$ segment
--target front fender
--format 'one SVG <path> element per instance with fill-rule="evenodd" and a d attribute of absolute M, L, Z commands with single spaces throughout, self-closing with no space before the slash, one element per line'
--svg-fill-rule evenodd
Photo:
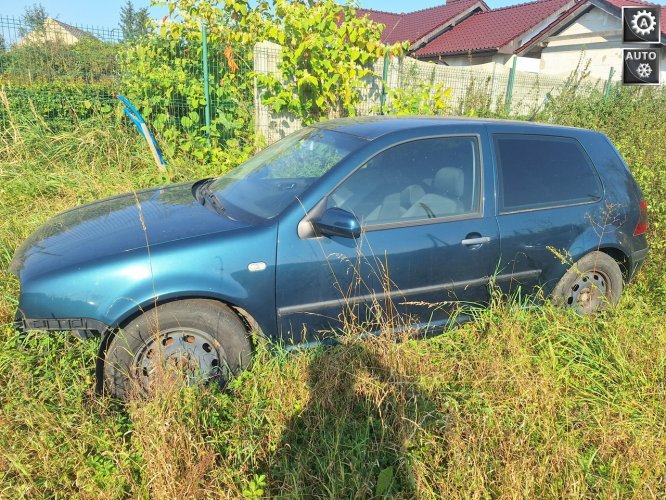
<path fill-rule="evenodd" d="M 130 317 L 158 302 L 180 298 L 205 297 L 214 298 L 247 310 L 267 334 L 275 332 L 275 228 L 268 226 L 252 230 L 243 230 L 234 235 L 208 236 L 191 240 L 183 240 L 153 247 L 149 251 L 144 248 L 88 263 L 84 267 L 64 270 L 23 283 L 19 309 L 26 318 L 89 318 L 115 328 Z M 262 262 L 263 270 L 253 272 L 248 269 L 248 264 Z"/>

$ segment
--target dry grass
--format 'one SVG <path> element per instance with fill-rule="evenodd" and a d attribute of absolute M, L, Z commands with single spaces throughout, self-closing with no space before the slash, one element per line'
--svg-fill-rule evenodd
<path fill-rule="evenodd" d="M 650 261 L 637 283 L 628 288 L 619 308 L 593 321 L 548 307 L 530 311 L 500 300 L 477 317 L 476 321 L 431 340 L 394 342 L 390 335 L 364 340 L 352 335 L 338 347 L 291 354 L 260 347 L 251 370 L 234 379 L 227 390 L 170 387 L 124 405 L 93 396 L 93 369 L 97 344 L 55 334 L 19 337 L 9 325 L 17 301 L 17 281 L 5 271 L 16 246 L 40 223 L 60 210 L 100 197 L 163 182 L 138 138 L 106 121 L 56 135 L 41 127 L 17 125 L 0 136 L 0 274 L 0 445 L 0 497 L 161 498 L 271 496 L 322 498 L 390 496 L 395 498 L 486 497 L 580 497 L 585 496 L 659 498 L 666 496 L 666 330 L 662 264 Z M 202 166 L 170 162 L 180 178 L 205 176 Z M 661 184 L 645 185 L 646 194 L 661 192 Z M 659 176 L 640 174 L 654 184 Z M 662 226 L 651 237 L 660 238 Z"/>

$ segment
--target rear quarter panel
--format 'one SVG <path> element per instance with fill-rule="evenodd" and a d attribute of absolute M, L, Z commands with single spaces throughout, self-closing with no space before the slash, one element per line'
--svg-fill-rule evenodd
<path fill-rule="evenodd" d="M 602 248 L 607 247 L 617 248 L 627 255 L 631 269 L 633 269 L 632 254 L 647 248 L 647 240 L 645 235 L 635 236 L 633 234 L 640 215 L 639 205 L 643 196 L 627 165 L 608 137 L 600 133 L 589 132 L 585 134 L 581 142 L 593 161 L 602 179 L 605 190 L 605 207 L 607 211 L 605 231 L 613 235 L 604 235 L 602 242 Z"/>

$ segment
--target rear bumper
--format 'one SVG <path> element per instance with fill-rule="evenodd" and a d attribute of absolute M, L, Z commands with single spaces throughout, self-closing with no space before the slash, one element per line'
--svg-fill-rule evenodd
<path fill-rule="evenodd" d="M 33 330 L 48 331 L 70 331 L 76 336 L 82 339 L 85 339 L 100 335 L 108 330 L 109 326 L 97 320 L 89 318 L 49 318 L 45 319 L 25 318 L 17 311 L 14 323 L 15 328 L 19 331 L 24 332 Z"/>

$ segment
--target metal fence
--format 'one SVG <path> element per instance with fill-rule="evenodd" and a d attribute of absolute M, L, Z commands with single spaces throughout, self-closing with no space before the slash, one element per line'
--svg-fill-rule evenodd
<path fill-rule="evenodd" d="M 46 120 L 51 127 L 72 125 L 73 117 L 84 118 L 99 111 L 108 112 L 116 104 L 116 94 L 126 93 L 159 132 L 210 135 L 212 130 L 214 137 L 229 137 L 234 120 L 232 115 L 238 106 L 238 98 L 220 87 L 219 83 L 230 70 L 230 59 L 227 47 L 207 46 L 205 33 L 192 33 L 191 39 L 179 44 L 162 43 L 159 37 L 150 37 L 128 44 L 123 41 L 121 30 L 72 25 L 49 18 L 40 23 L 29 23 L 25 19 L 0 16 L 0 88 L 10 104 L 10 110 L 0 105 L 0 128 L 7 125 L 11 116 Z M 146 57 L 129 50 L 137 44 L 160 56 L 150 61 L 154 73 L 146 74 Z M 243 73 L 252 69 L 239 58 L 239 64 L 231 69 Z M 245 98 L 252 107 L 252 94 Z"/>
<path fill-rule="evenodd" d="M 22 84 L 55 81 L 69 81 L 83 83 L 99 83 L 110 80 L 114 81 L 117 74 L 116 54 L 118 43 L 122 41 L 120 30 L 82 26 L 75 26 L 50 18 L 41 23 L 29 23 L 24 20 L 0 16 L 0 71 L 4 82 Z"/>
<path fill-rule="evenodd" d="M 128 93 L 132 101 L 144 112 L 149 123 L 169 141 L 185 136 L 217 141 L 234 135 L 234 127 L 247 126 L 254 120 L 255 131 L 270 143 L 299 128 L 301 123 L 293 116 L 275 113 L 262 103 L 260 90 L 249 85 L 252 72 L 269 73 L 278 71 L 281 55 L 281 46 L 265 42 L 257 43 L 252 54 L 236 54 L 230 47 L 208 44 L 205 31 L 190 34 L 179 44 L 164 43 L 157 35 L 143 40 L 144 53 L 141 57 L 122 41 L 121 30 L 70 25 L 50 18 L 37 25 L 28 23 L 24 20 L 0 16 L 0 87 L 7 97 L 15 115 L 35 116 L 63 126 L 70 124 L 73 116 L 79 118 L 112 108 L 117 93 Z M 472 67 L 452 67 L 419 61 L 406 57 L 375 61 L 373 74 L 359 90 L 360 101 L 356 111 L 359 115 L 393 113 L 398 88 L 405 93 L 418 92 L 438 86 L 447 89 L 447 113 L 458 114 L 501 112 L 505 114 L 528 115 L 541 109 L 548 98 L 556 95 L 566 85 L 566 78 L 525 72 L 499 65 L 484 69 Z M 223 77 L 234 71 L 235 82 L 245 82 L 243 94 Z M 0 127 L 9 120 L 9 112 L 0 105 Z M 599 89 L 608 83 L 600 80 L 589 80 L 586 85 Z M 237 119 L 242 111 L 245 120 Z"/>
<path fill-rule="evenodd" d="M 53 125 L 71 123 L 73 115 L 82 118 L 98 109 L 110 107 L 118 80 L 118 68 L 117 55 L 121 40 L 120 29 L 112 30 L 87 26 L 74 26 L 48 17 L 44 22 L 27 22 L 23 19 L 0 16 L 0 87 L 11 106 L 10 111 L 0 105 L 0 125 L 7 123 L 10 113 L 15 117 L 31 117 L 47 120 Z"/>
<path fill-rule="evenodd" d="M 460 115 L 494 113 L 515 116 L 529 116 L 543 109 L 548 100 L 556 96 L 565 88 L 571 77 L 520 71 L 498 64 L 491 67 L 454 67 L 420 61 L 409 57 L 401 58 L 390 58 L 376 61 L 373 68 L 374 75 L 366 78 L 364 87 L 357 89 L 362 98 L 356 110 L 358 115 L 389 114 L 395 112 L 393 99 L 397 96 L 396 90 L 402 89 L 404 94 L 421 92 L 436 89 L 446 89 L 446 99 L 445 114 Z M 275 113 L 261 102 L 261 92 L 259 88 L 255 97 L 256 130 L 270 143 L 300 128 L 300 123 L 293 117 L 283 113 Z M 254 55 L 255 70 L 260 73 L 278 72 L 281 55 L 281 46 L 267 42 L 261 42 L 255 46 Z M 608 91 L 611 86 L 611 80 L 585 78 L 584 85 L 587 91 L 595 90 Z"/>

